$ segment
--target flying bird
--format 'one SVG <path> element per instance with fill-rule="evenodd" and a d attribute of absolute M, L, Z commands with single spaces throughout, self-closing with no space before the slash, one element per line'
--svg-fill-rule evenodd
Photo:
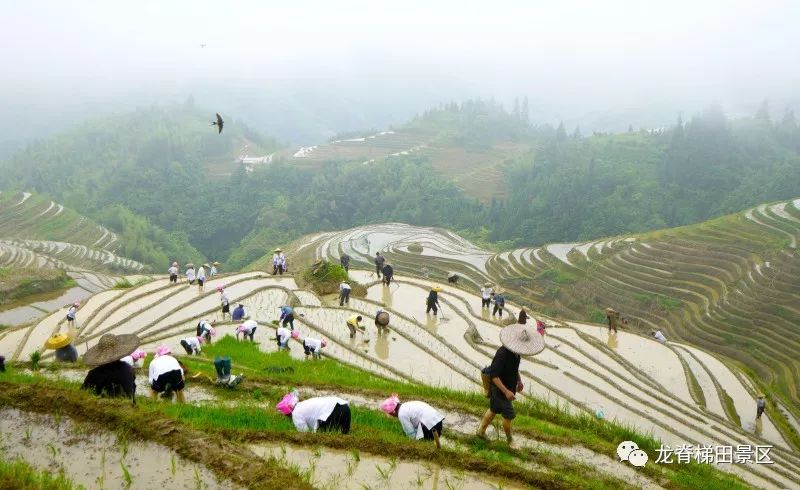
<path fill-rule="evenodd" d="M 222 132 L 224 124 L 224 122 L 219 113 L 216 113 L 216 121 L 211 123 L 212 126 L 216 125 L 217 127 L 218 125 L 218 134 Z"/>

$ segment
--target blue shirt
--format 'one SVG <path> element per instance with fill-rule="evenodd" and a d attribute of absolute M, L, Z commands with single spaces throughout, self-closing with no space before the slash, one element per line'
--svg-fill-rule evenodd
<path fill-rule="evenodd" d="M 293 310 L 290 306 L 285 306 L 281 308 L 281 316 L 280 318 L 282 319 L 289 315 L 293 315 Z"/>
<path fill-rule="evenodd" d="M 232 314 L 232 320 L 235 320 L 234 321 L 243 319 L 245 311 L 243 306 L 237 306 L 234 310 Z"/>

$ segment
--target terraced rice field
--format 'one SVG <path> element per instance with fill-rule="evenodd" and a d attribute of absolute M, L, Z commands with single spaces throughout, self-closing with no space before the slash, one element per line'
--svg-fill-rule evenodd
<path fill-rule="evenodd" d="M 261 351 L 275 352 L 273 320 L 277 320 L 279 305 L 292 301 L 296 306 L 296 323 L 303 336 L 322 336 L 330 341 L 323 355 L 398 383 L 419 382 L 435 387 L 447 387 L 469 392 L 480 392 L 479 370 L 488 364 L 499 343 L 498 337 L 502 324 L 480 309 L 480 298 L 472 292 L 428 279 L 399 274 L 397 285 L 388 288 L 371 278 L 370 270 L 354 270 L 351 275 L 369 286 L 366 298 L 354 298 L 343 308 L 330 305 L 329 298 L 320 298 L 308 291 L 299 291 L 292 276 L 275 277 L 256 272 L 237 274 L 210 280 L 204 292 L 184 284 L 170 285 L 165 277 L 125 291 L 106 291 L 90 298 L 78 319 L 80 353 L 106 332 L 139 334 L 148 350 L 164 342 L 180 353 L 180 339 L 192 335 L 200 318 L 219 319 L 218 285 L 225 285 L 232 302 L 244 302 L 248 312 L 260 325 L 255 337 Z M 794 487 L 800 482 L 800 459 L 772 421 L 772 412 L 755 425 L 752 389 L 743 376 L 702 349 L 679 341 L 664 345 L 635 333 L 621 332 L 611 338 L 602 326 L 549 321 L 554 324 L 546 333 L 547 351 L 522 363 L 525 397 L 534 397 L 593 415 L 600 409 L 607 417 L 654 435 L 674 447 L 680 444 L 770 444 L 775 465 L 728 465 L 725 469 L 760 487 Z M 23 360 L 51 333 L 65 327 L 61 310 L 31 327 L 5 332 L 0 339 L 0 350 L 12 359 Z M 431 285 L 443 285 L 442 311 L 439 316 L 425 315 L 424 299 Z M 392 312 L 390 332 L 379 335 L 371 320 L 379 307 Z M 352 314 L 363 314 L 367 332 L 351 339 L 344 321 Z M 474 249 L 452 236 L 430 241 L 431 246 Z M 373 240 L 390 249 L 396 224 Z M 699 403 L 692 395 L 689 372 L 699 383 L 706 401 Z M 731 396 L 738 421 L 723 407 L 723 392 Z M 221 323 L 217 339 L 233 332 L 234 324 Z M 302 358 L 302 349 L 295 343 L 291 348 L 291 357 Z M 323 245 L 330 247 L 329 236 L 320 238 L 318 253 Z M 371 245 L 362 251 L 371 256 Z M 514 313 L 519 306 L 509 305 Z"/>
<path fill-rule="evenodd" d="M 629 319 L 629 330 L 649 337 L 650 330 L 661 330 L 670 341 L 688 345 L 687 349 L 675 349 L 683 370 L 696 373 L 691 383 L 700 385 L 693 398 L 706 405 L 706 409 L 752 432 L 756 430 L 752 418 L 757 391 L 767 391 L 771 404 L 770 414 L 789 445 L 797 450 L 800 436 L 794 426 L 800 414 L 800 358 L 795 354 L 800 346 L 800 284 L 796 279 L 800 273 L 797 237 L 800 232 L 800 199 L 758 206 L 744 212 L 696 225 L 635 236 L 615 237 L 583 243 L 553 244 L 498 253 L 486 252 L 445 230 L 396 224 L 375 225 L 319 235 L 298 241 L 291 250 L 302 262 L 324 257 L 335 260 L 345 251 L 360 265 L 370 268 L 375 251 L 381 251 L 400 275 L 443 281 L 452 270 L 462 276 L 458 286 L 474 293 L 485 280 L 505 288 L 507 297 L 548 317 L 570 318 L 583 322 L 604 322 L 604 307 L 613 306 Z M 746 379 L 740 389 L 728 388 L 709 366 L 718 362 L 737 379 Z M 713 356 L 699 361 L 689 348 L 703 348 Z M 411 243 L 423 246 L 421 255 L 408 250 Z M 776 434 L 769 423 L 762 431 Z M 685 386 L 681 398 L 688 394 Z"/>
<path fill-rule="evenodd" d="M 304 147 L 284 153 L 290 162 L 297 165 L 308 166 L 318 165 L 328 161 L 360 161 L 367 165 L 377 160 L 395 156 L 406 155 L 419 151 L 425 147 L 430 138 L 429 134 L 407 131 L 394 131 L 390 130 L 358 138 L 336 140 L 326 144 Z"/>

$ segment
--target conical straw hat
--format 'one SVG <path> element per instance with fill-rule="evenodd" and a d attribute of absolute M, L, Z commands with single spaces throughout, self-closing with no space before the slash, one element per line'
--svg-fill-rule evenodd
<path fill-rule="evenodd" d="M 509 350 L 517 354 L 526 356 L 535 355 L 543 351 L 545 347 L 545 342 L 543 336 L 525 324 L 515 324 L 503 328 L 500 333 L 500 341 Z"/>
<path fill-rule="evenodd" d="M 70 330 L 70 331 L 66 333 L 62 332 L 56 333 L 50 336 L 44 344 L 44 348 L 54 350 L 62 348 L 67 346 L 71 344 L 75 337 L 75 333 L 74 330 Z"/>
<path fill-rule="evenodd" d="M 89 366 L 98 366 L 119 360 L 123 357 L 130 355 L 140 344 L 140 340 L 137 335 L 129 334 L 116 335 L 112 334 L 105 334 L 100 339 L 98 343 L 87 351 L 83 359 L 85 364 Z"/>

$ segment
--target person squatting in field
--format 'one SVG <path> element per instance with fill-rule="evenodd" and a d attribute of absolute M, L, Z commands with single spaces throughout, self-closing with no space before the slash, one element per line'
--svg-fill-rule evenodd
<path fill-rule="evenodd" d="M 440 439 L 443 427 L 444 416 L 428 404 L 420 401 L 401 402 L 397 394 L 394 394 L 380 404 L 381 410 L 388 415 L 398 418 L 405 434 L 410 438 L 418 440 L 433 440 L 438 448 L 441 448 Z"/>
<path fill-rule="evenodd" d="M 155 358 L 150 362 L 149 369 L 149 379 L 151 390 L 151 398 L 156 399 L 159 394 L 170 399 L 173 392 L 175 393 L 179 403 L 184 403 L 185 400 L 183 390 L 185 387 L 185 378 L 186 370 L 172 354 L 171 350 L 167 345 L 162 345 L 157 348 Z"/>
<path fill-rule="evenodd" d="M 237 327 L 236 332 L 236 339 L 239 340 L 240 334 L 243 335 L 243 339 L 249 338 L 251 342 L 254 342 L 254 336 L 258 325 L 256 321 L 251 319 L 250 318 Z"/>
<path fill-rule="evenodd" d="M 345 435 L 349 433 L 351 422 L 351 413 L 348 401 L 335 396 L 317 397 L 299 401 L 299 394 L 296 390 L 285 396 L 275 407 L 287 417 L 291 417 L 296 429 L 300 432 L 339 432 Z"/>

